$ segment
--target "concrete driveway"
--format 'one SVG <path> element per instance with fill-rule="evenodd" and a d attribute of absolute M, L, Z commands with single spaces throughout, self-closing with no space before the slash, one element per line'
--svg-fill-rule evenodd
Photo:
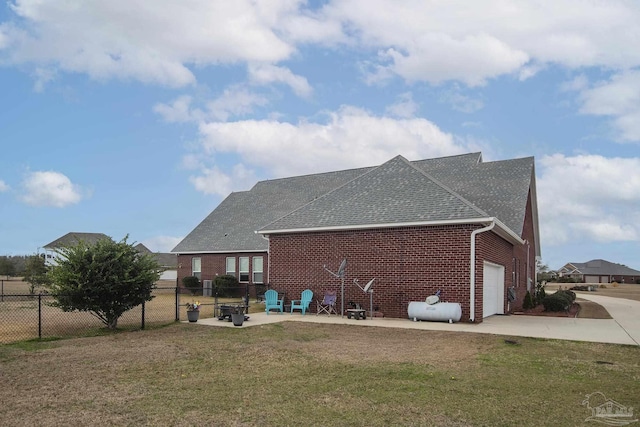
<path fill-rule="evenodd" d="M 592 292 L 577 292 L 578 297 L 594 302 L 603 306 L 613 318 L 618 327 L 626 333 L 635 345 L 640 345 L 640 301 L 598 295 Z"/>
<path fill-rule="evenodd" d="M 432 322 L 422 321 L 414 322 L 408 319 L 379 318 L 362 320 L 349 319 L 345 317 L 310 314 L 303 316 L 298 313 L 291 314 L 287 313 L 279 314 L 252 313 L 241 328 L 288 321 L 396 328 L 494 334 L 498 335 L 530 337 L 634 345 L 640 345 L 640 302 L 631 300 L 580 293 L 580 297 L 593 301 L 604 306 L 615 319 L 587 319 L 516 315 L 498 315 L 487 318 L 480 324 Z M 232 323 L 211 318 L 199 320 L 196 324 L 224 327 L 234 327 Z"/>

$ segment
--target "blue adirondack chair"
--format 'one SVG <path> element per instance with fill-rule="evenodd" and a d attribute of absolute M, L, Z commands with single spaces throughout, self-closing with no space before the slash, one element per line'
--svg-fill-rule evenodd
<path fill-rule="evenodd" d="M 309 307 L 309 305 L 313 297 L 313 291 L 307 289 L 302 292 L 300 300 L 291 300 L 291 312 L 292 314 L 294 309 L 300 309 L 303 316 Z"/>
<path fill-rule="evenodd" d="M 265 299 L 265 310 L 268 316 L 270 309 L 277 309 L 281 314 L 283 311 L 284 304 L 284 299 L 278 299 L 278 292 L 272 289 L 266 291 L 264 295 Z"/>

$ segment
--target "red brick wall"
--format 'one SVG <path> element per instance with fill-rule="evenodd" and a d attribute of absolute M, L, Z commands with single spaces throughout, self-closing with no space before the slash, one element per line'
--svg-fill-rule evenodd
<path fill-rule="evenodd" d="M 263 273 L 264 283 L 268 283 L 268 255 L 266 252 L 254 253 L 237 253 L 215 254 L 182 254 L 178 255 L 178 273 L 177 280 L 178 284 L 182 284 L 182 278 L 188 276 L 192 276 L 192 258 L 197 257 L 201 257 L 201 280 L 214 280 L 216 276 L 226 274 L 226 257 L 236 257 L 236 277 L 239 277 L 238 272 L 239 264 L 238 257 L 249 257 L 250 260 L 249 283 L 252 283 L 253 275 L 253 265 L 252 258 L 255 256 L 263 256 Z"/>
<path fill-rule="evenodd" d="M 475 322 L 481 322 L 483 318 L 483 273 L 485 261 L 495 264 L 503 266 L 505 272 L 504 283 L 505 287 L 503 305 L 504 312 L 508 314 L 507 295 L 507 290 L 513 283 L 514 259 L 514 253 L 515 249 L 513 245 L 492 232 L 485 232 L 477 234 L 476 238 L 475 287 Z"/>
<path fill-rule="evenodd" d="M 368 296 L 352 283 L 356 278 L 362 286 L 372 278 L 376 278 L 374 286 L 374 304 L 388 317 L 407 318 L 407 306 L 410 301 L 422 301 L 428 296 L 441 289 L 441 300 L 461 303 L 463 314 L 462 320 L 469 319 L 469 280 L 470 234 L 479 226 L 463 225 L 436 227 L 406 228 L 279 235 L 270 235 L 271 283 L 273 288 L 286 291 L 287 299 L 296 299 L 304 289 L 308 288 L 314 291 L 314 296 L 321 298 L 325 289 L 337 290 L 340 296 L 340 281 L 323 269 L 323 264 L 333 271 L 337 270 L 342 259 L 348 258 L 345 281 L 345 309 L 348 301 L 354 301 L 369 309 Z M 482 319 L 482 263 L 485 259 L 504 265 L 506 271 L 512 263 L 511 245 L 492 233 L 479 234 L 481 256 L 477 257 L 476 269 L 478 281 L 476 303 L 476 319 Z"/>

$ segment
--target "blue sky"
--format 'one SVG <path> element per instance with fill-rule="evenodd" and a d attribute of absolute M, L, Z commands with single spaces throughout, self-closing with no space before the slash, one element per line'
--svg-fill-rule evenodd
<path fill-rule="evenodd" d="M 257 180 L 379 164 L 399 154 L 413 160 L 481 150 L 486 161 L 535 155 L 543 262 L 556 269 L 568 262 L 602 258 L 640 269 L 640 13 L 640 3 L 633 1 L 457 1 L 437 2 L 377 0 L 313 1 L 279 0 L 257 1 L 49 1 L 24 0 L 1 3 L 0 13 L 0 254 L 30 254 L 69 231 L 105 233 L 117 239 L 126 235 L 156 251 L 169 251 L 230 193 L 251 188 Z"/>

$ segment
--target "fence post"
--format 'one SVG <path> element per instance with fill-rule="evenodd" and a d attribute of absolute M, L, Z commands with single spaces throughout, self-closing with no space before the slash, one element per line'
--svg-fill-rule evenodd
<path fill-rule="evenodd" d="M 1 301 L 4 302 L 4 280 L 0 280 L 1 284 L 1 290 L 0 294 L 1 298 Z"/>
<path fill-rule="evenodd" d="M 179 321 L 179 288 L 180 287 L 176 286 L 175 298 L 175 321 Z"/>
<path fill-rule="evenodd" d="M 143 301 L 142 304 L 142 312 L 141 329 L 144 330 L 145 328 L 145 301 Z"/>
<path fill-rule="evenodd" d="M 41 303 L 42 295 L 40 292 L 38 295 L 38 338 L 41 339 L 42 337 L 42 305 Z"/>

